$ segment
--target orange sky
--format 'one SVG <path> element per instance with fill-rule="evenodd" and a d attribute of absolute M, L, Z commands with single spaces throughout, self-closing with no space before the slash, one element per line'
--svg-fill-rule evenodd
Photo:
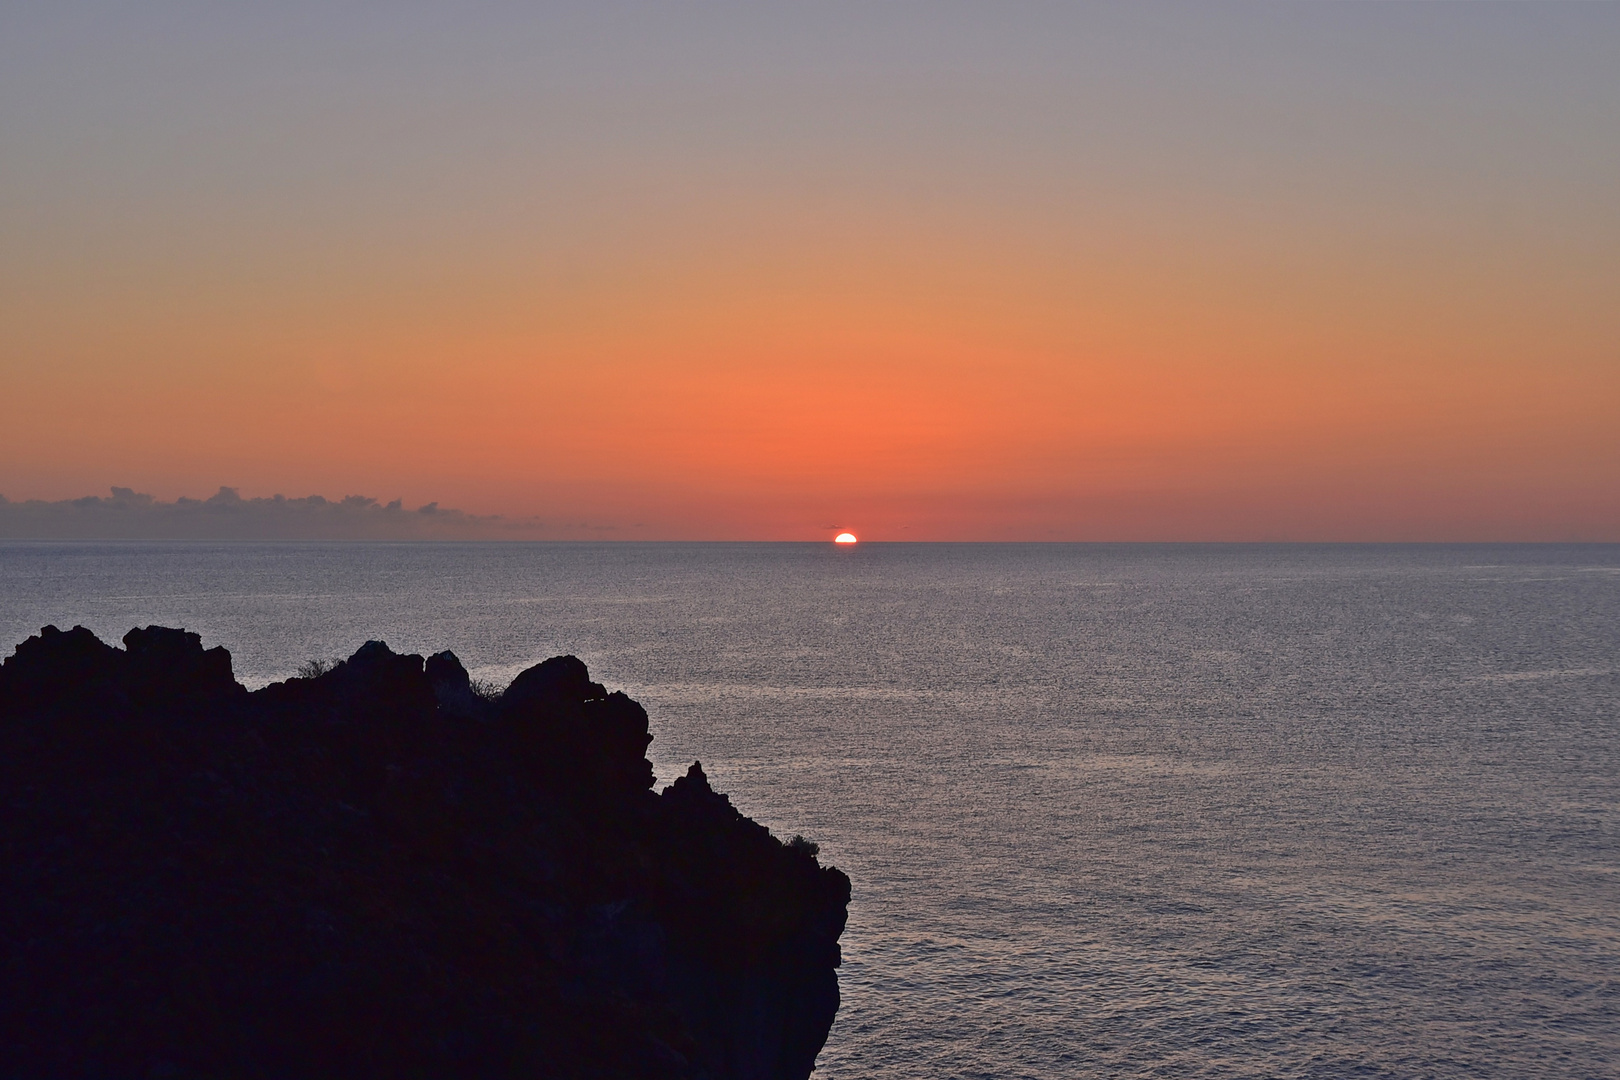
<path fill-rule="evenodd" d="M 1620 21 L 1603 11 L 1526 28 L 1500 13 L 1309 15 L 1258 24 L 1248 7 L 1206 27 L 1064 20 L 981 42 L 963 11 L 957 37 L 910 44 L 904 21 L 869 28 L 878 43 L 826 74 L 819 25 L 745 24 L 735 54 L 579 18 L 566 29 L 602 55 L 535 83 L 505 25 L 427 30 L 378 43 L 329 26 L 330 51 L 229 21 L 92 66 L 112 45 L 84 29 L 24 25 L 29 64 L 10 56 L 0 136 L 27 165 L 1 184 L 0 494 L 64 499 L 124 484 L 168 498 L 234 485 L 247 495 L 359 493 L 544 520 L 536 535 L 810 540 L 850 527 L 867 539 L 1620 539 L 1620 154 L 1620 77 L 1597 63 Z M 97 70 L 105 85 L 56 97 L 40 43 Z M 211 93 L 232 48 L 247 57 L 243 88 Z M 1098 49 L 1118 68 L 1071 70 Z"/>

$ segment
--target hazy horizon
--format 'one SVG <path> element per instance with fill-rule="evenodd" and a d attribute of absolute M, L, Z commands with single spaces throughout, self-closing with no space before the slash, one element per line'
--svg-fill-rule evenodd
<path fill-rule="evenodd" d="M 244 497 L 237 489 L 226 486 L 207 498 L 180 497 L 167 502 L 129 488 L 113 486 L 108 496 L 91 495 L 61 500 L 11 500 L 0 492 L 0 541 L 238 540 L 243 541 L 565 541 L 761 543 L 829 543 L 844 527 L 829 524 L 802 536 L 765 539 L 759 537 L 648 535 L 649 525 L 628 528 L 578 521 L 471 514 L 433 502 L 409 508 L 401 498 L 388 501 L 355 493 L 332 499 L 318 494 L 292 498 L 283 494 Z M 860 542 L 981 543 L 1071 543 L 1108 545 L 1285 544 L 1439 544 L 1443 545 L 1610 544 L 1614 541 L 1578 538 L 1515 540 L 1477 539 L 1296 539 L 1260 535 L 1219 539 L 1114 537 L 1084 539 L 926 538 L 880 534 L 860 536 Z"/>

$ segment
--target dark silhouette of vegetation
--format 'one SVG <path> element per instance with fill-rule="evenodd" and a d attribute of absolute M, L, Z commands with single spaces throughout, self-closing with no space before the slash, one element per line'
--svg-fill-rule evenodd
<path fill-rule="evenodd" d="M 485 702 L 493 703 L 498 701 L 505 689 L 498 681 L 484 679 L 474 679 L 469 682 L 471 692 Z"/>
<path fill-rule="evenodd" d="M 315 679 L 335 669 L 341 660 L 337 658 L 327 659 L 313 658 L 306 661 L 297 668 L 295 677 L 303 679 Z"/>

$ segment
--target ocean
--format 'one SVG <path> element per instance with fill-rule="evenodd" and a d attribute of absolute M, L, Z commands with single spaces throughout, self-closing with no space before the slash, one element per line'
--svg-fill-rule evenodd
<path fill-rule="evenodd" d="M 649 710 L 660 787 L 699 758 L 716 788 L 780 835 L 805 834 L 855 882 L 840 978 L 844 1002 L 817 1069 L 825 1077 L 1590 1077 L 1620 1074 L 1620 546 L 696 544 L 0 543 L 0 653 L 47 623 L 88 626 L 113 642 L 133 625 L 182 625 L 231 650 L 238 678 L 254 688 L 379 638 L 398 651 L 455 650 L 476 678 L 500 683 L 543 657 L 570 652 Z"/>

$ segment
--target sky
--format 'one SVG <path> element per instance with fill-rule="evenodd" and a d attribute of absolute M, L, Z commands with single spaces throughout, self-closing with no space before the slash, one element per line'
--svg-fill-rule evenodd
<path fill-rule="evenodd" d="M 13 3 L 0 7 L 0 494 L 15 502 L 106 495 L 114 484 L 169 501 L 233 488 L 245 498 L 361 495 L 532 522 L 532 536 L 646 539 L 827 539 L 844 528 L 874 540 L 1620 540 L 1620 4 L 1487 4 L 661 3 L 207 5 L 147 3 Z"/>

